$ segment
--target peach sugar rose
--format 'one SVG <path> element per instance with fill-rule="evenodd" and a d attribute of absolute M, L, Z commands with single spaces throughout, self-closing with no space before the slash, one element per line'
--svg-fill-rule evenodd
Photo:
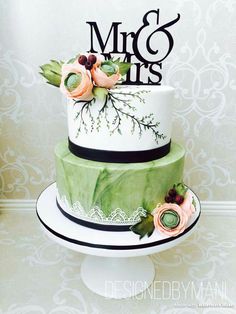
<path fill-rule="evenodd" d="M 180 206 L 182 209 L 188 216 L 190 218 L 193 213 L 195 212 L 195 208 L 193 204 L 192 203 L 192 199 L 193 199 L 192 195 L 188 192 L 186 192 L 185 198 L 183 202 Z"/>
<path fill-rule="evenodd" d="M 106 61 L 97 60 L 97 62 L 96 62 L 91 70 L 92 77 L 96 85 L 100 87 L 108 88 L 112 88 L 118 81 L 121 77 L 120 73 L 119 72 L 119 67 L 113 63 L 111 66 L 111 69 L 113 66 L 113 71 L 116 73 L 108 75 L 107 73 L 101 70 L 101 67 L 107 66 L 106 65 Z M 107 62 L 108 64 L 109 62 L 109 61 Z"/>
<path fill-rule="evenodd" d="M 77 60 L 74 63 L 70 64 L 63 64 L 62 67 L 62 77 L 60 87 L 61 91 L 69 98 L 85 100 L 91 100 L 93 97 L 92 91 L 93 87 L 93 82 L 92 84 L 91 76 L 89 71 L 85 69 L 85 67 L 79 64 Z M 66 83 L 70 83 L 67 87 Z"/>
<path fill-rule="evenodd" d="M 154 217 L 154 224 L 155 228 L 164 234 L 168 235 L 169 236 L 176 236 L 184 231 L 186 227 L 188 220 L 188 215 L 179 205 L 172 203 L 165 203 L 159 207 L 157 207 L 153 215 Z"/>

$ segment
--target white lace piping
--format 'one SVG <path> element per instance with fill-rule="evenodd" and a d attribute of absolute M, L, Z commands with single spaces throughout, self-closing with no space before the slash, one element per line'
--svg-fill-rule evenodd
<path fill-rule="evenodd" d="M 133 224 L 139 221 L 140 220 L 140 216 L 145 215 L 146 211 L 143 207 L 139 207 L 134 211 L 133 211 L 131 216 L 127 215 L 127 214 L 123 209 L 119 208 L 113 209 L 109 215 L 110 216 L 106 216 L 100 207 L 96 206 L 91 209 L 87 212 L 85 211 L 83 207 L 79 201 L 75 202 L 72 206 L 70 206 L 65 196 L 64 196 L 60 198 L 59 197 L 60 203 L 64 204 L 63 209 L 69 209 L 69 212 L 82 219 L 92 221 L 99 223 L 120 224 Z"/>

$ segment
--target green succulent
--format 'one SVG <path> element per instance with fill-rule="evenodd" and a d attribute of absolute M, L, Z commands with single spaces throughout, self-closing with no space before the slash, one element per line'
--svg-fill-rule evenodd
<path fill-rule="evenodd" d="M 40 66 L 41 72 L 39 72 L 47 81 L 47 83 L 57 87 L 59 87 L 61 82 L 61 68 L 64 62 L 60 61 L 59 62 L 55 60 L 50 60 L 50 63 Z"/>

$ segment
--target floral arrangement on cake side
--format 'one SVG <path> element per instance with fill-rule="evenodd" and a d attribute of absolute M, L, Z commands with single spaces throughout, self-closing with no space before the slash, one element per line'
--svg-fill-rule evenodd
<path fill-rule="evenodd" d="M 147 212 L 145 216 L 140 217 L 140 221 L 131 227 L 130 230 L 139 235 L 141 240 L 146 234 L 149 238 L 152 235 L 155 229 L 159 231 L 162 234 L 174 237 L 182 233 L 186 229 L 188 222 L 195 210 L 196 205 L 193 197 L 186 186 L 182 183 L 178 183 L 173 186 L 165 197 L 165 203 L 157 205 L 152 214 Z"/>
<path fill-rule="evenodd" d="M 136 107 L 131 104 L 131 101 L 135 99 L 138 103 L 146 103 L 142 95 L 149 92 L 145 90 L 132 91 L 117 87 L 124 81 L 124 77 L 127 73 L 132 65 L 131 63 L 120 61 L 120 58 L 116 59 L 113 58 L 105 60 L 102 55 L 86 54 L 80 54 L 66 62 L 51 60 L 50 63 L 45 64 L 40 67 L 41 71 L 40 74 L 46 79 L 48 84 L 59 87 L 61 91 L 67 98 L 72 100 L 74 105 L 81 104 L 79 111 L 76 113 L 75 120 L 78 120 L 78 128 L 77 137 L 83 129 L 87 134 L 88 130 L 83 117 L 84 111 L 88 114 L 92 125 L 91 132 L 95 129 L 99 132 L 103 120 L 111 135 L 116 132 L 122 134 L 121 129 L 121 125 L 124 118 L 130 120 L 132 126 L 131 131 L 132 135 L 136 129 L 141 138 L 143 131 L 151 131 L 157 143 L 159 139 L 165 139 L 165 135 L 159 132 L 158 128 L 160 123 L 156 121 L 153 113 L 141 117 L 135 116 Z M 90 109 L 98 100 L 102 105 L 96 118 L 92 116 Z M 108 111 L 113 118 L 112 121 L 108 118 Z"/>

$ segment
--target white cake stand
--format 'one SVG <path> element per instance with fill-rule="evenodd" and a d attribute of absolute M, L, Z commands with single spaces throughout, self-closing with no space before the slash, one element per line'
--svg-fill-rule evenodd
<path fill-rule="evenodd" d="M 68 248 L 88 255 L 84 260 L 81 266 L 81 276 L 84 283 L 90 290 L 102 296 L 119 299 L 134 296 L 140 293 L 149 287 L 154 280 L 155 272 L 154 266 L 151 260 L 147 255 L 159 252 L 173 247 L 180 243 L 193 233 L 200 215 L 200 203 L 196 195 L 190 190 L 196 202 L 196 212 L 192 217 L 184 233 L 176 237 L 170 237 L 164 236 L 155 231 L 150 238 L 146 237 L 139 241 L 139 236 L 130 231 L 122 232 L 106 231 L 102 231 L 84 227 L 68 219 L 61 213 L 56 204 L 56 184 L 53 183 L 41 193 L 37 202 L 37 215 L 42 225 L 43 229 L 51 239 Z"/>

